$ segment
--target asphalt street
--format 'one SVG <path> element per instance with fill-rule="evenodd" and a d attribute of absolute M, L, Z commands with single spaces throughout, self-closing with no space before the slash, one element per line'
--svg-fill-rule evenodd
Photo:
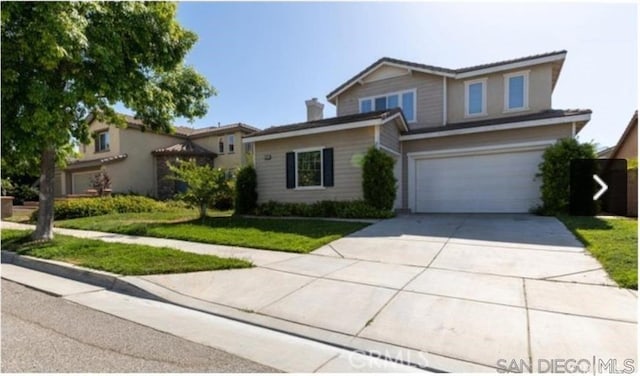
<path fill-rule="evenodd" d="M 274 369 L 222 351 L 195 343 L 51 296 L 2 279 L 1 372 L 46 372 L 51 373 L 74 372 L 191 372 L 279 372 Z"/>

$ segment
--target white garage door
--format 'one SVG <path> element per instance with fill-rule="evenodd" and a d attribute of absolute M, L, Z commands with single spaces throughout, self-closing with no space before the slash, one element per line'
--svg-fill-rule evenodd
<path fill-rule="evenodd" d="M 74 173 L 72 176 L 72 185 L 74 194 L 80 194 L 85 193 L 88 189 L 92 188 L 91 179 L 100 171 L 91 171 L 93 172 Z"/>
<path fill-rule="evenodd" d="M 498 212 L 509 213 L 528 212 L 528 210 L 539 203 L 539 180 L 534 181 L 543 150 L 528 151 L 510 152 L 476 155 L 452 156 L 439 158 L 417 159 L 415 163 L 415 207 L 417 212 L 488 213 Z"/>

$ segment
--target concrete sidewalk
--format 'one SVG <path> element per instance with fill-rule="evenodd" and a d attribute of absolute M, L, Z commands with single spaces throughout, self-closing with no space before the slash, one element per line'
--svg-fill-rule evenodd
<path fill-rule="evenodd" d="M 174 303 L 343 346 L 386 355 L 414 364 L 441 370 L 495 372 L 501 361 L 527 361 L 535 370 L 548 359 L 616 359 L 619 365 L 629 358 L 636 362 L 637 293 L 616 287 L 598 263 L 557 219 L 524 215 L 410 215 L 382 221 L 306 255 L 250 250 L 258 255 L 258 267 L 251 269 L 120 278 L 131 284 Z M 90 236 L 104 240 L 171 246 L 187 251 L 206 249 L 203 244 L 63 230 L 59 233 Z M 207 252 L 219 255 L 231 255 L 230 247 L 206 246 Z"/>
<path fill-rule="evenodd" d="M 219 349 L 286 372 L 306 373 L 323 372 L 391 372 L 395 373 L 420 372 L 422 370 L 391 362 L 266 329 L 159 302 L 136 298 L 108 291 L 94 286 L 7 264 L 2 264 L 2 278 L 19 283 L 81 305 L 159 330 L 196 343 Z"/>

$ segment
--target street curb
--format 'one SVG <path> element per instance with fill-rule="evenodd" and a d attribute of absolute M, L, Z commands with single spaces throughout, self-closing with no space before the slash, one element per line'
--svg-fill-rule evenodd
<path fill-rule="evenodd" d="M 80 282 L 97 286 L 113 291 L 140 298 L 169 303 L 167 300 L 142 289 L 128 282 L 122 280 L 122 275 L 85 268 L 62 262 L 50 260 L 46 260 L 18 254 L 14 252 L 1 250 L 1 263 L 11 264 L 73 280 Z"/>
<path fill-rule="evenodd" d="M 139 298 L 158 301 L 258 327 L 305 339 L 368 356 L 416 368 L 418 370 L 439 373 L 449 372 L 453 369 L 457 372 L 478 372 L 470 362 L 428 353 L 358 337 L 353 338 L 346 335 L 279 319 L 278 318 L 239 311 L 234 308 L 200 300 L 171 290 L 136 276 L 125 276 L 81 267 L 63 262 L 36 258 L 2 250 L 1 255 L 2 263 L 11 264 L 101 287 L 107 290 Z M 492 367 L 480 366 L 485 369 Z M 409 360 L 402 359 L 408 356 Z M 435 365 L 430 364 L 435 361 Z"/>

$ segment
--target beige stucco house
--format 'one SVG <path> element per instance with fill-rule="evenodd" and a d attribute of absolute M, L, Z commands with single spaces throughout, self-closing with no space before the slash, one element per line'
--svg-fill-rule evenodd
<path fill-rule="evenodd" d="M 246 136 L 242 142 L 254 145 L 255 166 L 257 170 L 259 201 L 310 202 L 321 200 L 348 200 L 362 198 L 360 160 L 369 147 L 376 146 L 396 159 L 395 174 L 398 182 L 396 209 L 414 212 L 526 212 L 540 203 L 539 182 L 535 177 L 543 150 L 561 138 L 574 137 L 590 119 L 591 110 L 558 110 L 552 108 L 552 96 L 567 53 L 559 51 L 460 69 L 451 69 L 387 58 L 380 59 L 329 93 L 326 99 L 336 106 L 337 117 L 322 119 L 323 105 L 316 100 L 307 101 L 308 122 L 269 128 Z"/>
<path fill-rule="evenodd" d="M 64 196 L 72 194 L 81 194 L 91 188 L 91 179 L 103 167 L 111 179 L 113 193 L 134 193 L 162 198 L 168 198 L 175 193 L 176 182 L 163 178 L 167 175 L 166 162 L 178 158 L 197 158 L 226 170 L 231 170 L 243 165 L 252 145 L 241 142 L 243 136 L 259 129 L 240 123 L 214 127 L 196 129 L 188 127 L 176 127 L 175 133 L 171 134 L 146 130 L 139 120 L 126 116 L 127 127 L 121 128 L 92 119 L 89 126 L 91 134 L 95 135 L 90 144 L 80 146 L 81 157 L 68 163 L 65 168 L 56 172 L 56 196 Z"/>

